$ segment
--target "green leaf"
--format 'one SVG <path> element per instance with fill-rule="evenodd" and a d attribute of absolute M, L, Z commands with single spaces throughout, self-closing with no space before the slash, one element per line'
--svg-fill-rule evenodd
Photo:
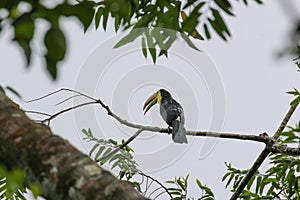
<path fill-rule="evenodd" d="M 252 185 L 254 180 L 255 180 L 255 176 L 252 176 L 249 182 L 248 183 L 246 188 L 249 190 L 250 189 Z"/>
<path fill-rule="evenodd" d="M 15 95 L 20 99 L 22 99 L 21 95 L 13 88 L 9 86 L 6 86 L 5 89 L 9 91 Z"/>
<path fill-rule="evenodd" d="M 146 38 L 142 37 L 142 42 L 141 40 L 142 44 L 142 52 L 145 58 L 147 58 L 147 49 L 145 39 Z"/>
<path fill-rule="evenodd" d="M 118 142 L 115 140 L 111 139 L 107 140 L 112 144 L 114 145 L 118 145 Z"/>
<path fill-rule="evenodd" d="M 224 182 L 225 180 L 231 173 L 228 172 L 223 176 L 221 181 Z"/>
<path fill-rule="evenodd" d="M 197 26 L 199 22 L 198 18 L 200 17 L 201 13 L 200 14 L 199 9 L 205 4 L 204 2 L 200 2 L 194 9 L 186 19 L 183 19 L 182 26 L 182 30 L 188 32 L 190 34 L 194 31 L 195 31 Z"/>
<path fill-rule="evenodd" d="M 84 129 L 82 129 L 82 132 L 88 137 L 93 137 L 93 135 L 91 129 L 89 128 L 88 130 Z"/>
<path fill-rule="evenodd" d="M 262 184 L 262 177 L 260 176 L 258 176 L 256 182 L 256 186 L 255 193 L 257 193 L 257 195 Z"/>
<path fill-rule="evenodd" d="M 100 144 L 98 143 L 96 143 L 90 151 L 89 154 L 89 156 L 91 156 L 93 152 L 97 149 L 97 146 L 98 148 Z"/>
<path fill-rule="evenodd" d="M 59 27 L 53 26 L 47 31 L 47 32 L 45 36 L 44 41 L 47 51 L 45 58 L 47 65 L 48 72 L 49 72 L 54 79 L 56 79 L 57 71 L 57 63 L 60 61 L 64 59 L 66 50 L 66 40 L 64 34 Z"/>
<path fill-rule="evenodd" d="M 168 181 L 164 181 L 169 184 L 173 184 L 176 183 L 172 180 L 166 180 Z"/>
<path fill-rule="evenodd" d="M 108 20 L 109 12 L 106 8 L 103 14 L 103 22 L 102 20 L 103 29 L 106 31 Z"/>
<path fill-rule="evenodd" d="M 146 37 L 147 41 L 148 51 L 149 51 L 153 61 L 153 63 L 156 63 L 156 57 L 157 59 L 156 53 L 156 49 L 154 45 L 154 42 L 152 36 L 148 33 L 150 32 L 145 32 Z"/>
<path fill-rule="evenodd" d="M 171 200 L 182 200 L 182 197 L 174 197 L 176 198 L 171 198 Z M 171 192 L 171 194 L 172 194 L 172 193 Z"/>
<path fill-rule="evenodd" d="M 196 179 L 196 182 L 199 188 L 202 189 L 202 185 L 199 179 Z"/>
<path fill-rule="evenodd" d="M 154 18 L 154 13 L 149 13 L 151 14 L 143 15 L 141 19 L 140 18 L 136 24 L 135 24 L 133 28 L 143 28 L 148 27 L 149 23 L 154 19 L 153 16 Z"/>
<path fill-rule="evenodd" d="M 217 34 L 225 41 L 227 40 L 219 26 L 216 22 L 217 21 L 214 21 L 210 19 L 208 19 L 211 25 Z"/>
<path fill-rule="evenodd" d="M 114 155 L 113 155 L 111 159 L 110 158 L 109 163 L 111 163 L 116 160 L 122 160 L 123 158 L 123 160 L 127 158 L 123 156 L 125 155 L 120 154 L 116 154 Z"/>
<path fill-rule="evenodd" d="M 84 27 L 84 33 L 88 29 L 94 17 L 94 7 L 95 3 L 92 1 L 81 1 L 80 3 L 74 6 L 74 13 L 73 13 L 81 22 Z"/>
<path fill-rule="evenodd" d="M 300 95 L 300 92 L 295 88 L 294 87 L 294 91 L 288 91 L 287 94 L 290 94 L 296 96 Z"/>
<path fill-rule="evenodd" d="M 262 4 L 264 3 L 260 0 L 255 0 L 258 4 Z"/>
<path fill-rule="evenodd" d="M 244 3 L 247 7 L 248 3 L 247 0 L 243 0 Z"/>
<path fill-rule="evenodd" d="M 114 47 L 114 48 L 118 48 L 132 42 L 142 34 L 144 30 L 142 29 L 134 29 L 132 30 L 131 30 L 129 34 L 122 38 Z"/>
<path fill-rule="evenodd" d="M 115 162 L 114 163 L 111 167 L 111 169 L 113 169 L 118 166 L 118 164 L 122 161 L 118 160 Z"/>
<path fill-rule="evenodd" d="M 26 65 L 29 66 L 31 59 L 31 51 L 30 42 L 32 39 L 34 34 L 35 28 L 34 22 L 31 16 L 31 14 L 27 13 L 26 13 L 17 18 L 13 23 L 14 31 L 14 38 L 13 40 L 17 42 L 22 49 L 26 59 Z"/>
<path fill-rule="evenodd" d="M 98 29 L 102 15 L 104 14 L 105 10 L 103 7 L 102 7 L 98 8 L 98 9 L 95 16 L 95 25 L 96 29 Z"/>
<path fill-rule="evenodd" d="M 224 11 L 229 15 L 233 16 L 234 15 L 231 10 L 232 8 L 232 7 L 228 0 L 214 0 L 215 3 Z"/>
<path fill-rule="evenodd" d="M 227 188 L 233 179 L 234 178 L 234 174 L 231 174 L 230 177 L 227 182 L 225 187 Z"/>
<path fill-rule="evenodd" d="M 95 156 L 95 160 L 99 160 L 98 159 L 104 150 L 105 148 L 105 146 L 101 146 L 98 150 Z"/>
<path fill-rule="evenodd" d="M 35 28 L 34 23 L 34 22 L 30 13 L 26 13 L 22 15 L 15 20 L 12 25 L 14 26 L 14 33 L 16 38 L 24 39 L 25 40 L 30 41 L 33 37 Z"/>
<path fill-rule="evenodd" d="M 112 148 L 111 147 L 107 148 L 107 149 L 103 154 L 103 156 L 105 156 L 109 154 L 112 150 Z M 109 159 L 113 156 L 110 156 L 105 159 L 101 161 L 101 165 L 105 164 L 108 160 L 111 160 Z"/>
<path fill-rule="evenodd" d="M 36 198 L 40 195 L 42 195 L 42 189 L 40 184 L 36 183 L 35 184 L 31 184 L 29 187 L 29 188 L 31 191 L 34 197 Z"/>
<path fill-rule="evenodd" d="M 295 173 L 294 169 L 291 169 L 288 173 L 287 177 L 286 178 L 287 181 L 291 181 L 292 178 L 293 180 L 294 175 L 294 171 Z"/>
<path fill-rule="evenodd" d="M 121 21 L 121 16 L 120 18 L 118 14 L 116 17 L 115 15 L 115 32 L 117 32 L 119 30 Z"/>
<path fill-rule="evenodd" d="M 178 179 L 177 182 L 179 186 L 180 186 L 182 190 L 186 190 L 186 188 L 184 184 L 182 183 L 181 179 Z"/>
<path fill-rule="evenodd" d="M 182 37 L 188 45 L 189 46 L 194 49 L 198 51 L 200 51 L 192 42 L 189 38 L 189 37 L 183 34 L 181 34 Z"/>
<path fill-rule="evenodd" d="M 205 22 L 203 26 L 204 28 L 205 34 L 207 39 L 210 39 L 211 38 L 210 33 L 209 31 L 206 23 Z"/>
<path fill-rule="evenodd" d="M 300 96 L 299 96 L 293 100 L 290 104 L 292 106 L 294 106 L 300 102 Z"/>
<path fill-rule="evenodd" d="M 24 190 L 24 175 L 22 171 L 17 169 L 12 171 L 7 174 L 6 179 L 7 189 L 9 193 L 16 193 L 19 189 Z"/>
<path fill-rule="evenodd" d="M 228 35 L 228 36 L 232 36 L 231 35 L 223 19 L 219 13 L 216 9 L 211 9 L 212 11 L 213 17 L 214 15 L 215 20 L 219 25 L 220 28 L 225 31 Z"/>

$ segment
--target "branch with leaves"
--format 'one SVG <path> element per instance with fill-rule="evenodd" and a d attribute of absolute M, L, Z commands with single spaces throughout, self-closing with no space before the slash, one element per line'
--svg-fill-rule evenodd
<path fill-rule="evenodd" d="M 295 100 L 292 101 L 292 105 L 279 127 L 275 135 L 271 137 L 266 133 L 262 133 L 258 135 L 251 134 L 247 135 L 234 133 L 223 133 L 187 130 L 187 135 L 193 136 L 210 137 L 217 137 L 227 139 L 232 139 L 253 141 L 257 142 L 264 143 L 266 146 L 259 159 L 254 163 L 252 168 L 244 175 L 239 177 L 239 185 L 235 185 L 236 189 L 232 199 L 236 199 L 244 190 L 244 188 L 255 175 L 259 167 L 266 157 L 271 153 L 275 154 L 277 153 L 288 156 L 300 156 L 300 148 L 296 147 L 292 147 L 285 145 L 289 142 L 284 143 L 282 138 L 286 136 L 289 138 L 284 141 L 296 141 L 298 138 L 294 134 L 292 138 L 290 133 L 283 132 L 289 120 L 299 103 L 299 95 L 296 89 L 295 92 L 288 92 L 296 96 Z M 165 128 L 149 126 L 146 126 L 127 121 L 119 116 L 111 110 L 109 106 L 104 103 L 101 99 L 94 98 L 75 90 L 64 88 L 36 99 L 29 101 L 30 102 L 37 101 L 63 91 L 67 91 L 76 94 L 72 96 L 59 103 L 59 104 L 71 99 L 75 96 L 81 96 L 88 99 L 90 101 L 67 108 L 52 115 L 47 114 L 45 119 L 41 121 L 50 123 L 50 121 L 64 113 L 87 105 L 100 105 L 106 112 L 108 116 L 110 116 L 121 124 L 129 127 L 138 129 L 138 131 L 131 137 L 125 141 L 104 153 L 103 152 L 104 149 L 98 151 L 98 156 L 94 157 L 96 161 L 107 161 L 111 159 L 116 161 L 120 159 L 112 158 L 117 155 L 122 155 L 122 153 L 118 154 L 117 153 L 124 148 L 128 147 L 127 145 L 135 139 L 138 135 L 144 131 L 149 131 L 169 134 L 169 130 Z M 129 175 L 125 175 L 130 179 L 135 172 Z M 117 167 L 117 162 L 113 165 Z M 123 177 L 126 173 L 122 172 Z M 103 157 L 100 157 L 101 153 Z"/>

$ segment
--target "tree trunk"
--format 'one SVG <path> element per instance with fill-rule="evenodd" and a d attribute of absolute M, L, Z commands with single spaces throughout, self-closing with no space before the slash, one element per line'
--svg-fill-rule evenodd
<path fill-rule="evenodd" d="M 82 153 L 65 140 L 53 134 L 49 128 L 45 125 L 36 123 L 29 119 L 19 107 L 6 96 L 2 88 L 0 86 L 0 163 L 9 169 L 18 168 L 24 170 L 25 176 L 26 184 L 35 183 L 37 182 L 41 184 L 43 192 L 43 196 L 48 199 L 53 199 L 57 200 L 62 199 L 80 199 L 97 200 L 141 200 L 145 198 L 129 184 L 116 178 L 110 173 L 104 170 L 86 155 Z"/>

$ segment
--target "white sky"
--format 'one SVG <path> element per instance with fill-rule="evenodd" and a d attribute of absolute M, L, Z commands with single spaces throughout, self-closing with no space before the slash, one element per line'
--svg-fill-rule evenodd
<path fill-rule="evenodd" d="M 208 54 L 220 75 L 221 79 L 212 81 L 221 81 L 225 91 L 225 101 L 219 102 L 225 105 L 225 116 L 224 127 L 219 131 L 249 134 L 258 134 L 265 131 L 272 135 L 278 126 L 289 107 L 289 103 L 292 98 L 285 93 L 295 87 L 300 89 L 299 74 L 290 58 L 276 59 L 275 54 L 284 48 L 288 40 L 288 32 L 292 27 L 292 20 L 284 13 L 278 1 L 267 1 L 262 7 L 251 2 L 249 8 L 235 2 L 234 9 L 236 17 L 225 17 L 233 37 L 226 44 L 214 34 L 212 40 L 205 42 L 196 42 L 198 46 Z M 216 145 L 206 157 L 200 159 L 200 154 L 205 138 L 189 139 L 189 146 L 172 145 L 170 136 L 146 133 L 138 140 L 132 143 L 141 168 L 162 182 L 171 179 L 175 176 L 183 176 L 190 173 L 190 198 L 199 194 L 196 188 L 195 179 L 198 178 L 204 183 L 211 187 L 218 199 L 224 199 L 229 198 L 230 192 L 220 180 L 225 173 L 225 161 L 230 162 L 234 166 L 242 169 L 250 167 L 264 146 L 250 142 L 223 140 L 219 139 Z M 0 83 L 3 87 L 7 85 L 16 89 L 26 99 L 32 99 L 63 87 L 74 88 L 79 83 L 77 78 L 82 75 L 80 70 L 87 68 L 85 60 L 94 54 L 99 56 L 98 65 L 104 65 L 104 60 L 110 58 L 110 51 L 105 48 L 101 50 L 102 46 L 118 38 L 111 27 L 107 32 L 95 31 L 93 26 L 85 35 L 75 20 L 66 19 L 61 26 L 68 36 L 68 53 L 65 61 L 60 66 L 60 75 L 57 82 L 50 81 L 43 68 L 44 62 L 37 56 L 42 56 L 44 51 L 39 45 L 42 41 L 41 35 L 47 25 L 39 23 L 38 38 L 34 43 L 35 49 L 32 65 L 29 70 L 24 67 L 23 58 L 17 46 L 9 41 L 12 36 L 12 31 L 5 31 L 0 38 L 0 56 L 2 68 L 0 75 Z M 205 88 L 210 80 L 206 77 L 199 78 L 199 85 L 195 85 L 198 79 L 191 77 L 187 81 L 193 90 L 195 98 L 187 99 L 182 93 L 190 94 L 188 90 L 175 87 L 176 83 L 166 81 L 160 85 L 144 86 L 146 91 L 142 92 L 141 87 L 132 95 L 131 75 L 125 71 L 140 67 L 151 68 L 151 60 L 144 60 L 140 52 L 131 54 L 127 53 L 122 58 L 113 60 L 109 65 L 114 75 L 107 74 L 106 79 L 116 79 L 115 86 L 105 82 L 105 78 L 98 78 L 93 88 L 86 88 L 81 82 L 82 91 L 90 91 L 101 98 L 122 116 L 137 122 L 165 126 L 158 115 L 158 109 L 153 109 L 150 120 L 141 113 L 137 116 L 131 113 L 138 113 L 139 105 L 136 111 L 121 109 L 127 107 L 120 104 L 112 98 L 120 99 L 126 97 L 130 98 L 123 101 L 133 108 L 132 102 L 146 99 L 150 93 L 162 85 L 170 89 L 186 110 L 187 128 L 197 127 L 202 130 L 207 130 L 210 125 L 215 100 L 213 95 L 214 91 Z M 92 128 L 96 134 L 100 126 L 104 136 L 119 139 L 129 137 L 123 133 L 122 137 L 117 133 L 106 133 L 115 129 L 117 125 L 101 111 L 91 110 L 97 114 L 78 123 L 78 114 L 68 113 L 53 121 L 51 125 L 53 132 L 59 134 L 83 152 L 88 152 L 88 145 L 80 139 L 84 136 L 79 132 L 83 128 Z M 47 100 L 28 105 L 20 102 L 22 108 L 48 112 L 52 114 L 68 104 L 57 107 L 53 105 L 67 96 L 61 94 Z M 175 66 L 175 71 L 187 76 L 192 73 L 180 71 L 180 67 L 176 68 L 181 61 L 175 55 L 174 60 L 163 60 L 158 62 L 158 66 L 166 67 Z M 199 113 L 192 113 L 199 118 L 200 124 L 189 115 L 193 108 L 193 103 L 197 102 Z M 294 125 L 300 117 L 299 110 L 297 110 L 289 125 Z M 88 108 L 77 111 L 84 116 L 87 112 Z M 121 94 L 111 92 L 116 88 L 120 91 L 127 91 Z M 299 1 L 293 0 L 298 9 L 300 8 Z M 86 85 L 94 83 L 86 77 Z M 136 78 L 137 83 L 141 84 L 141 79 Z M 185 52 L 190 55 L 193 50 L 187 48 L 191 53 Z M 103 125 L 100 120 L 107 120 Z M 204 88 L 201 93 L 198 88 Z M 180 155 L 177 161 L 175 155 Z M 152 73 L 150 68 L 148 76 Z M 175 53 L 180 51 L 175 48 Z"/>

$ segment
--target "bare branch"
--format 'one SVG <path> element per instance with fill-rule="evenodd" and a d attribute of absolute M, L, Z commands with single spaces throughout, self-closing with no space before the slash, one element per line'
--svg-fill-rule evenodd
<path fill-rule="evenodd" d="M 62 91 L 69 91 L 85 97 L 89 99 L 94 100 L 93 101 L 81 104 L 68 108 L 57 113 L 56 113 L 50 117 L 43 120 L 42 122 L 48 122 L 53 119 L 64 113 L 82 106 L 93 104 L 100 104 L 102 108 L 106 110 L 107 114 L 112 117 L 119 122 L 119 123 L 129 127 L 138 129 L 142 129 L 145 131 L 157 132 L 162 133 L 166 133 L 170 134 L 170 130 L 166 128 L 157 127 L 151 126 L 147 126 L 130 122 L 124 119 L 123 119 L 112 111 L 109 106 L 104 103 L 101 99 L 96 99 L 87 95 L 72 89 L 63 88 L 59 90 L 51 93 L 42 97 L 29 101 L 30 102 L 40 100 Z M 249 141 L 262 142 L 266 144 L 270 141 L 270 137 L 267 136 L 267 134 L 262 134 L 258 135 L 252 134 L 225 133 L 213 132 L 201 131 L 187 130 L 186 134 L 189 135 L 193 136 L 210 137 L 214 137 L 228 139 L 247 140 Z"/>
<path fill-rule="evenodd" d="M 43 120 L 42 119 L 42 123 L 49 122 L 53 119 L 66 112 L 76 109 L 80 107 L 86 106 L 87 105 L 96 104 L 96 102 L 87 102 L 85 103 L 79 104 L 75 106 L 70 107 L 65 109 L 50 116 L 50 117 Z"/>
<path fill-rule="evenodd" d="M 23 112 L 28 113 L 35 114 L 42 115 L 46 116 L 51 117 L 51 114 L 46 113 L 37 111 L 33 111 L 29 110 L 30 111 L 25 111 Z"/>
<path fill-rule="evenodd" d="M 61 105 L 62 104 L 68 101 L 77 97 L 83 96 L 79 94 L 76 95 L 74 95 L 67 98 L 62 101 L 55 104 L 55 106 Z"/>
<path fill-rule="evenodd" d="M 26 101 L 23 102 L 28 103 L 29 103 L 41 100 L 53 95 L 63 91 L 68 91 L 74 93 L 75 93 L 82 96 L 94 101 L 98 100 L 87 95 L 72 89 L 64 88 L 62 88 L 58 90 L 43 96 L 38 98 Z"/>

